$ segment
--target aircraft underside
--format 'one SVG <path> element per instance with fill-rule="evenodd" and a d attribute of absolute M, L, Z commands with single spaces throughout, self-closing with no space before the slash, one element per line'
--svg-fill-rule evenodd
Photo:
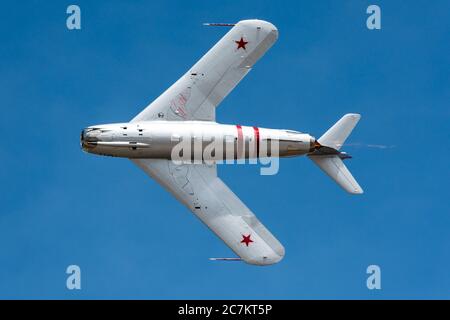
<path fill-rule="evenodd" d="M 216 163 L 243 159 L 272 158 L 306 155 L 340 186 L 350 194 L 360 194 L 364 192 L 342 161 L 350 157 L 340 149 L 360 118 L 360 114 L 346 114 L 317 140 L 311 135 L 292 130 L 282 130 L 236 125 L 223 125 L 216 122 L 216 108 L 221 102 L 249 72 L 253 66 L 278 39 L 278 30 L 272 23 L 259 20 L 244 20 L 236 24 L 190 69 L 176 82 L 129 122 L 86 127 L 81 134 L 81 146 L 84 151 L 94 154 L 128 158 L 141 169 L 171 193 L 214 232 L 238 257 L 220 258 L 216 260 L 230 261 L 241 260 L 253 265 L 270 265 L 278 262 L 284 257 L 285 249 L 278 239 L 265 227 L 255 215 L 217 175 Z"/>

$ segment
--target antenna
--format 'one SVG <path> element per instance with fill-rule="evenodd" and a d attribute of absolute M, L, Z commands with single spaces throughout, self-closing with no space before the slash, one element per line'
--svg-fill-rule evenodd
<path fill-rule="evenodd" d="M 209 260 L 214 261 L 242 261 L 242 259 L 240 258 L 209 258 Z"/>
<path fill-rule="evenodd" d="M 232 27 L 236 25 L 233 23 L 203 23 L 203 26 L 211 26 L 228 27 Z"/>

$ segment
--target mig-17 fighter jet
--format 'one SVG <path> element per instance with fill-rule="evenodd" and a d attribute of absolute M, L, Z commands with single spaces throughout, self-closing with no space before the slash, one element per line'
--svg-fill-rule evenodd
<path fill-rule="evenodd" d="M 81 147 L 86 152 L 101 155 L 128 158 L 170 192 L 227 244 L 238 257 L 232 258 L 215 258 L 219 260 L 241 260 L 253 265 L 269 265 L 279 262 L 285 254 L 285 248 L 258 219 L 250 209 L 237 197 L 217 175 L 216 165 L 221 162 L 279 157 L 288 157 L 306 155 L 347 192 L 360 195 L 363 191 L 342 161 L 350 155 L 340 151 L 342 145 L 360 119 L 360 114 L 346 114 L 324 134 L 318 139 L 308 134 L 290 130 L 267 129 L 254 126 L 228 125 L 216 122 L 216 108 L 238 83 L 243 79 L 253 66 L 278 39 L 278 30 L 272 23 L 259 20 L 244 20 L 236 24 L 183 76 L 129 122 L 90 126 L 81 132 Z"/>

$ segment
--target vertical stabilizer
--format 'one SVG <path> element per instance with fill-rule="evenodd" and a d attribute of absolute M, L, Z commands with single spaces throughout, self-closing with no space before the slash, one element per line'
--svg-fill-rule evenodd
<path fill-rule="evenodd" d="M 320 137 L 318 141 L 321 145 L 333 148 L 339 150 L 358 122 L 361 117 L 359 114 L 346 114 L 337 122 L 324 134 Z"/>

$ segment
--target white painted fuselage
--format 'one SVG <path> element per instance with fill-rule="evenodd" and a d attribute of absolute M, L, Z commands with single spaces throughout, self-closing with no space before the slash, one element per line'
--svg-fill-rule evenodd
<path fill-rule="evenodd" d="M 109 156 L 129 158 L 164 159 L 174 159 L 174 154 L 183 156 L 180 148 L 184 149 L 184 156 L 195 160 L 215 160 L 219 161 L 233 159 L 267 157 L 282 157 L 303 155 L 313 151 L 316 140 L 311 135 L 291 130 L 270 129 L 246 126 L 217 124 L 216 122 L 200 121 L 145 121 L 144 122 L 120 123 L 92 126 L 83 130 L 81 136 L 81 143 L 83 150 L 95 154 Z M 190 155 L 186 154 L 187 149 Z"/>

